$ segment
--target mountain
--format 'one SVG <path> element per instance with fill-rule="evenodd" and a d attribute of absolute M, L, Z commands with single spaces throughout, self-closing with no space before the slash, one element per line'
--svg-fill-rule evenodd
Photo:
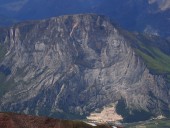
<path fill-rule="evenodd" d="M 40 117 L 28 115 L 22 115 L 11 113 L 0 113 L 0 127 L 3 128 L 93 128 L 93 127 L 83 122 L 79 121 L 73 121 L 63 120 L 55 119 L 44 117 Z M 103 125 L 98 125 L 100 126 L 96 126 L 96 128 L 108 128 L 108 125 L 107 127 Z"/>
<path fill-rule="evenodd" d="M 69 15 L 51 18 L 46 20 L 39 20 L 19 23 L 9 28 L 0 28 L 0 84 L 0 111 L 15 112 L 29 114 L 40 115 L 68 119 L 79 119 L 89 117 L 95 113 L 104 113 L 106 119 L 113 118 L 113 120 L 119 120 L 121 115 L 125 122 L 130 122 L 149 119 L 149 118 L 160 115 L 169 116 L 170 108 L 170 68 L 169 64 L 170 60 L 170 42 L 157 36 L 149 36 L 138 34 L 133 34 L 123 30 L 106 17 L 93 14 L 81 14 L 79 15 Z"/>
<path fill-rule="evenodd" d="M 34 19 L 42 19 L 57 16 L 72 14 L 89 13 L 93 13 L 105 15 L 109 17 L 119 24 L 123 27 L 131 31 L 143 32 L 148 34 L 159 35 L 165 37 L 170 37 L 170 31 L 169 29 L 170 23 L 169 19 L 170 15 L 170 4 L 169 0 L 99 0 L 70 0 L 72 1 L 65 0 L 49 0 L 51 1 L 43 0 L 10 0 L 6 1 L 2 0 L 0 2 L 0 15 L 8 17 L 12 21 L 18 22 L 19 21 Z"/>

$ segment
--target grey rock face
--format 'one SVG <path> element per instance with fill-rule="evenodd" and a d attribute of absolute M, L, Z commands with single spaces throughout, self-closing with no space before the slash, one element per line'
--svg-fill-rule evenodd
<path fill-rule="evenodd" d="M 4 58 L 1 64 L 9 67 L 11 71 L 10 75 L 7 75 L 5 81 L 10 86 L 1 94 L 0 105 L 0 110 L 5 111 L 22 112 L 31 114 L 44 115 L 59 117 L 70 118 L 77 115 L 84 116 L 97 109 L 123 99 L 125 100 L 126 106 L 130 110 L 141 110 L 148 111 L 155 115 L 161 114 L 163 110 L 168 110 L 168 106 L 170 102 L 168 91 L 165 81 L 162 77 L 150 74 L 143 61 L 137 55 L 127 39 L 120 33 L 118 28 L 114 25 L 105 17 L 93 15 L 75 15 L 73 16 L 64 16 L 47 20 L 38 21 L 26 23 L 21 23 L 10 28 L 2 41 L 7 48 Z M 12 84 L 8 82 L 12 80 Z M 66 112 L 67 116 L 63 116 Z M 72 116 L 68 116 L 69 112 Z"/>

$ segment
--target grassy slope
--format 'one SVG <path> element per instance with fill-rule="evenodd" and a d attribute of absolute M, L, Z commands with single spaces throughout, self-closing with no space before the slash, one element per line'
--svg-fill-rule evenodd
<path fill-rule="evenodd" d="M 167 55 L 158 49 L 159 48 L 152 47 L 148 46 L 150 47 L 143 46 L 142 49 L 136 49 L 136 52 L 143 58 L 146 63 L 148 67 L 149 68 L 154 71 L 156 72 L 154 73 L 163 74 L 169 74 L 170 72 L 170 56 Z M 145 52 L 146 50 L 147 52 L 147 53 Z"/>
<path fill-rule="evenodd" d="M 148 68 L 150 69 L 151 73 L 160 75 L 164 75 L 165 78 L 168 83 L 170 83 L 170 55 L 169 55 L 165 53 L 161 50 L 160 49 L 159 47 L 154 46 L 148 42 L 147 42 L 148 44 L 142 42 L 138 42 L 138 44 L 136 44 L 140 47 L 137 49 L 135 49 L 137 54 L 142 57 L 142 58 L 145 62 Z M 159 43 L 163 43 L 165 42 L 161 42 Z M 153 41 L 154 41 L 155 40 L 150 40 Z M 153 43 L 155 42 L 151 42 Z"/>
<path fill-rule="evenodd" d="M 143 59 L 152 74 L 164 75 L 168 83 L 169 82 L 170 84 L 170 54 L 166 53 L 164 49 L 167 49 L 167 46 L 170 50 L 170 41 L 165 40 L 158 37 L 153 36 L 149 36 L 140 34 L 134 35 L 136 34 L 132 34 L 126 31 L 121 31 L 125 37 L 126 38 L 129 40 L 130 44 L 135 50 L 137 54 L 138 55 Z"/>

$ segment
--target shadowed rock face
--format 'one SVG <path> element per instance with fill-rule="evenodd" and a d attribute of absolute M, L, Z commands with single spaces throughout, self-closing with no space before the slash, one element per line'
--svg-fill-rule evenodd
<path fill-rule="evenodd" d="M 0 64 L 10 71 L 6 76 L 2 71 L 1 88 L 0 110 L 2 111 L 23 112 L 27 114 L 45 115 L 66 118 L 81 118 L 102 107 L 123 100 L 125 101 L 125 108 L 122 109 L 128 108 L 130 113 L 131 110 L 141 110 L 152 113 L 154 115 L 159 115 L 163 110 L 168 110 L 169 100 L 168 89 L 162 76 L 154 75 L 151 74 L 142 60 L 135 52 L 134 48 L 130 46 L 130 41 L 122 34 L 120 29 L 106 18 L 102 16 L 92 15 L 75 15 L 71 16 L 65 16 L 39 21 L 18 24 L 8 29 L 3 29 L 1 30 L 4 34 L 0 37 L 1 41 L 1 48 L 5 47 L 5 51 L 1 58 L 3 59 Z"/>

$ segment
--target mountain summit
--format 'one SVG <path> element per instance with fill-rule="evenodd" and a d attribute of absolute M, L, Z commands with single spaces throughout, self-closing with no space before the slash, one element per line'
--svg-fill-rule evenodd
<path fill-rule="evenodd" d="M 121 115 L 126 122 L 131 121 L 144 120 L 154 116 L 163 115 L 167 116 L 169 111 L 170 100 L 170 93 L 168 84 L 169 76 L 168 64 L 163 63 L 165 58 L 169 62 L 169 50 L 166 54 L 156 47 L 160 44 L 166 48 L 169 47 L 167 41 L 159 40 L 155 37 L 150 37 L 139 35 L 135 35 L 127 32 L 121 29 L 106 17 L 92 14 L 86 14 L 84 15 L 69 15 L 51 18 L 46 20 L 25 22 L 17 24 L 7 29 L 1 27 L 0 44 L 1 51 L 0 60 L 0 110 L 5 111 L 18 112 L 27 114 L 44 115 L 53 117 L 57 117 L 73 119 L 78 119 L 87 117 L 92 113 L 101 112 L 108 108 L 113 108 L 115 114 Z M 161 59 L 162 61 L 156 65 L 151 65 L 154 60 L 156 62 Z M 154 40 L 162 43 L 153 44 Z M 147 42 L 151 43 L 145 44 Z"/>
<path fill-rule="evenodd" d="M 169 27 L 170 25 L 169 19 L 170 15 L 170 4 L 169 0 L 70 0 L 72 1 L 64 0 L 49 0 L 51 1 L 43 0 L 0 0 L 0 24 L 10 24 L 25 20 L 42 19 L 57 16 L 72 14 L 89 13 L 93 13 L 105 15 L 109 17 L 119 24 L 123 27 L 131 31 L 143 32 L 154 35 L 159 35 L 163 37 L 169 37 L 170 35 Z"/>

